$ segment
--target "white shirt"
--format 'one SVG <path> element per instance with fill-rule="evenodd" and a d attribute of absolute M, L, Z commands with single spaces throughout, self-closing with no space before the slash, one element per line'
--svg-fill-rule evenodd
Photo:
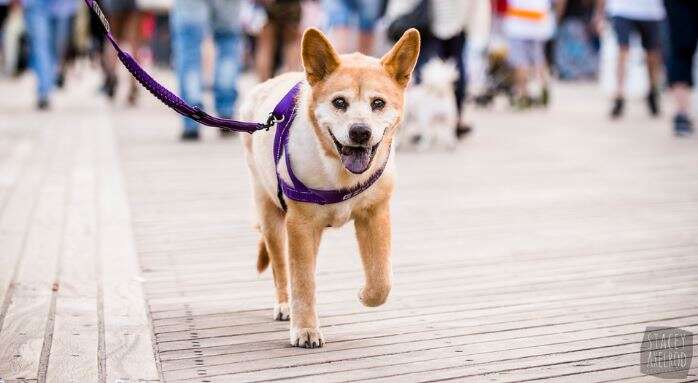
<path fill-rule="evenodd" d="M 554 33 L 555 25 L 551 0 L 509 0 L 507 12 L 504 21 L 504 31 L 507 37 L 511 38 L 542 41 L 550 39 Z"/>
<path fill-rule="evenodd" d="M 665 15 L 665 10 L 661 0 L 607 0 L 606 7 L 606 11 L 611 16 L 617 16 L 635 20 L 658 21 L 664 19 Z"/>
<path fill-rule="evenodd" d="M 476 24 L 473 18 L 478 17 L 486 18 L 486 20 L 476 20 L 479 22 L 489 22 L 489 13 L 485 13 L 489 8 L 489 3 L 485 0 L 430 0 L 430 9 L 432 13 L 431 30 L 436 37 L 443 40 L 449 39 L 466 30 L 470 24 Z M 420 0 L 390 0 L 388 4 L 387 15 L 387 20 L 392 20 L 400 16 L 409 12 L 417 6 Z"/>

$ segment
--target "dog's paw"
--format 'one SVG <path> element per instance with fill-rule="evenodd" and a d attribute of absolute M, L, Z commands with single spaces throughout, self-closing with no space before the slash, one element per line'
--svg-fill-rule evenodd
<path fill-rule="evenodd" d="M 290 318 L 290 308 L 288 302 L 283 302 L 285 303 L 276 303 L 274 306 L 273 315 L 273 319 L 277 321 L 288 321 Z"/>
<path fill-rule="evenodd" d="M 377 290 L 370 290 L 370 291 L 365 288 L 359 289 L 358 296 L 359 300 L 364 306 L 369 307 L 375 307 L 380 306 L 386 302 L 388 298 L 390 290 L 390 286 L 387 286 Z"/>
<path fill-rule="evenodd" d="M 292 326 L 290 334 L 290 342 L 292 346 L 306 348 L 318 348 L 322 347 L 325 343 L 324 339 L 321 332 L 320 332 L 319 328 L 293 328 Z"/>

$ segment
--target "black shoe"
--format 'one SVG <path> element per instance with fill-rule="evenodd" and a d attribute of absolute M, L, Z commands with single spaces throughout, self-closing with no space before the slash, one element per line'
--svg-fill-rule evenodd
<path fill-rule="evenodd" d="M 50 104 L 47 98 L 42 98 L 38 100 L 37 106 L 38 110 L 43 111 L 49 110 L 50 108 Z"/>
<path fill-rule="evenodd" d="M 223 128 L 219 128 L 219 133 L 221 138 L 231 138 L 236 136 L 237 134 L 237 132 L 232 130 Z"/>
<path fill-rule="evenodd" d="M 647 96 L 646 99 L 649 110 L 652 116 L 657 116 L 660 114 L 659 99 L 658 101 L 659 95 L 659 93 L 655 90 L 657 89 L 652 89 Z"/>
<path fill-rule="evenodd" d="M 65 83 L 65 75 L 63 71 L 59 72 L 56 78 L 56 84 L 57 88 L 61 89 L 64 87 Z"/>
<path fill-rule="evenodd" d="M 546 87 L 545 86 L 542 90 L 540 98 L 540 102 L 543 107 L 546 108 L 549 106 L 550 100 L 550 92 L 548 88 Z"/>
<path fill-rule="evenodd" d="M 684 114 L 679 113 L 675 116 L 673 121 L 674 127 L 674 133 L 676 136 L 683 137 L 688 136 L 692 134 L 694 130 L 692 121 Z"/>
<path fill-rule="evenodd" d="M 198 130 L 184 130 L 181 136 L 181 140 L 184 141 L 197 141 L 200 139 L 200 135 Z"/>
<path fill-rule="evenodd" d="M 619 97 L 614 100 L 614 102 L 613 107 L 610 115 L 612 119 L 616 119 L 622 117 L 624 110 L 625 101 L 624 98 Z"/>
<path fill-rule="evenodd" d="M 456 128 L 455 135 L 456 133 L 456 138 L 459 140 L 466 136 L 467 135 L 473 131 L 471 130 L 473 130 L 471 126 L 466 124 L 459 124 Z"/>
<path fill-rule="evenodd" d="M 116 92 L 117 80 L 115 76 L 107 76 L 107 77 L 103 86 L 103 90 L 106 95 L 111 99 L 114 99 Z"/>

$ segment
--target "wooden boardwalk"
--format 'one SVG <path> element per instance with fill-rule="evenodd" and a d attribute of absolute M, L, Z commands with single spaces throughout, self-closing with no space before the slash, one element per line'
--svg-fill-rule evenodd
<path fill-rule="evenodd" d="M 222 140 L 208 130 L 202 143 L 184 144 L 176 140 L 180 119 L 145 97 L 137 110 L 108 104 L 94 93 L 96 83 L 89 77 L 57 98 L 54 112 L 43 114 L 30 111 L 26 80 L 0 85 L 0 382 L 95 382 L 188 381 L 194 382 L 311 381 L 435 381 L 452 379 L 479 382 L 561 381 L 566 382 L 651 382 L 659 380 L 640 372 L 640 346 L 646 326 L 670 326 L 698 332 L 698 139 L 677 140 L 669 134 L 667 119 L 649 120 L 641 104 L 631 104 L 628 119 L 613 124 L 605 119 L 606 100 L 595 87 L 560 85 L 550 112 L 474 112 L 477 132 L 452 153 L 398 153 L 398 188 L 392 205 L 394 228 L 394 288 L 388 304 L 376 309 L 363 308 L 355 297 L 363 276 L 351 227 L 327 231 L 318 260 L 318 305 L 321 325 L 329 343 L 323 349 L 303 350 L 288 346 L 288 322 L 272 322 L 273 289 L 270 274 L 255 275 L 257 234 L 254 230 L 250 191 L 239 139 Z M 698 363 L 695 359 L 687 380 L 698 381 Z"/>

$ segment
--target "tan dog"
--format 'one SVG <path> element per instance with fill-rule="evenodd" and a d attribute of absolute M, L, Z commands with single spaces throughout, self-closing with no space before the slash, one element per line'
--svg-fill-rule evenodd
<path fill-rule="evenodd" d="M 392 141 L 403 115 L 404 94 L 419 54 L 420 36 L 416 30 L 408 30 L 388 54 L 379 60 L 356 53 L 339 56 L 320 30 L 310 29 L 303 35 L 302 56 L 305 73 L 288 73 L 256 86 L 241 109 L 241 119 L 248 121 L 263 121 L 283 96 L 298 82 L 303 82 L 297 101 L 297 114 L 290 131 L 288 148 L 295 175 L 309 187 L 319 189 L 336 189 L 349 188 L 365 181 L 388 161 L 383 174 L 370 188 L 355 197 L 336 204 L 322 205 L 296 202 L 286 198 L 288 210 L 284 212 L 278 199 L 273 147 L 274 133 L 260 133 L 243 137 L 262 234 L 257 267 L 260 273 L 271 263 L 276 289 L 275 320 L 291 320 L 290 341 L 292 345 L 307 348 L 321 347 L 325 342 L 319 328 L 315 294 L 315 269 L 317 252 L 323 231 L 329 226 L 340 227 L 353 218 L 365 273 L 365 285 L 359 292 L 359 298 L 364 305 L 372 307 L 384 304 L 391 288 L 390 246 L 391 242 L 389 203 L 393 188 Z M 278 173 L 289 183 L 285 162 L 281 159 Z"/>

